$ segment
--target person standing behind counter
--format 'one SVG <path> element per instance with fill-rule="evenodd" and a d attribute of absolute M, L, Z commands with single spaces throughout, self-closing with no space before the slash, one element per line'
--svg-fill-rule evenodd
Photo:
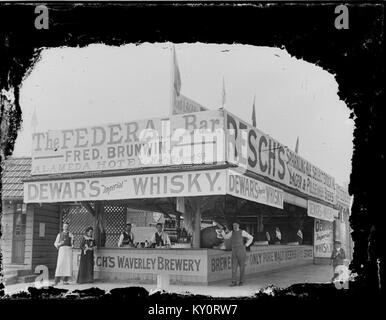
<path fill-rule="evenodd" d="M 132 227 L 131 223 L 128 223 L 127 222 L 125 231 L 120 235 L 118 242 L 118 247 L 134 247 L 134 235 L 132 231 Z"/>
<path fill-rule="evenodd" d="M 163 231 L 163 227 L 161 223 L 157 223 L 156 227 L 157 231 L 157 232 L 154 233 L 150 241 L 150 246 L 155 246 L 155 248 L 169 247 L 170 249 L 171 243 L 169 237 L 167 233 Z"/>
<path fill-rule="evenodd" d="M 222 235 L 224 239 L 231 239 L 232 255 L 232 281 L 231 286 L 237 285 L 237 268 L 240 267 L 240 277 L 239 286 L 243 285 L 244 279 L 246 259 L 246 248 L 252 243 L 253 239 L 252 235 L 243 230 L 239 229 L 239 223 L 235 222 L 233 224 L 233 230 L 226 234 L 222 229 Z M 244 244 L 244 238 L 248 241 Z"/>

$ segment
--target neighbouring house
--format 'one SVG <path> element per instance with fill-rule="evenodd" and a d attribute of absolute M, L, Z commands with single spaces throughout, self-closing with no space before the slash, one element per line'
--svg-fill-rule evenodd
<path fill-rule="evenodd" d="M 31 168 L 31 158 L 24 157 L 22 158 L 8 158 L 2 165 L 2 194 L 1 229 L 0 250 L 2 257 L 2 271 L 6 284 L 31 281 L 37 276 L 34 271 L 36 266 L 41 265 L 45 265 L 51 272 L 55 268 L 57 253 L 53 244 L 59 229 L 60 212 L 58 204 L 28 204 L 23 203 L 23 181 L 30 176 Z"/>

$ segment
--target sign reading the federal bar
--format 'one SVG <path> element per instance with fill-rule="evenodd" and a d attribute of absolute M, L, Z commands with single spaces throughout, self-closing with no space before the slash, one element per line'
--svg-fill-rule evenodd
<path fill-rule="evenodd" d="M 76 172 L 119 170 L 122 169 L 187 164 L 208 164 L 224 162 L 225 158 L 224 145 L 223 119 L 220 111 L 205 111 L 198 113 L 175 115 L 170 118 L 157 118 L 89 127 L 43 132 L 33 134 L 32 151 L 32 164 L 31 175 L 37 175 Z"/>

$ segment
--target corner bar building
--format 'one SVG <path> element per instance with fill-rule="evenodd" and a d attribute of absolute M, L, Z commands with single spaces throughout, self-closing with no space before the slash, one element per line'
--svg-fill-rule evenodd
<path fill-rule="evenodd" d="M 222 243 L 211 223 L 215 222 L 230 227 L 233 220 L 237 219 L 243 228 L 254 236 L 254 242 L 247 251 L 246 275 L 302 264 L 329 262 L 334 239 L 339 238 L 349 256 L 351 251 L 348 223 L 350 198 L 345 190 L 337 185 L 333 178 L 269 136 L 225 110 L 213 110 L 172 116 L 165 119 L 152 119 L 35 134 L 33 140 L 31 175 L 24 180 L 24 201 L 33 221 L 32 253 L 40 248 L 48 248 L 41 259 L 29 261 L 28 267 L 32 270 L 39 264 L 48 265 L 52 278 L 56 256 L 53 235 L 60 231 L 62 222 L 68 222 L 70 231 L 75 235 L 75 247 L 79 247 L 79 240 L 87 226 L 94 225 L 94 235 L 98 245 L 95 262 L 95 279 L 155 281 L 159 274 L 169 274 L 172 283 L 207 283 L 231 278 L 231 253 L 226 241 Z M 157 221 L 163 223 L 172 243 L 171 248 L 146 248 L 142 245 L 153 235 Z M 128 221 L 132 223 L 137 248 L 118 248 L 118 239 Z M 74 248 L 74 278 L 78 270 L 80 250 Z M 45 233 L 43 224 L 49 226 Z"/>

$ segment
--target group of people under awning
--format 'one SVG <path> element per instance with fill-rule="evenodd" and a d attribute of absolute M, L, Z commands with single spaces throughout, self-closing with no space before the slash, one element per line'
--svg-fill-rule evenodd
<path fill-rule="evenodd" d="M 69 281 L 72 276 L 73 264 L 73 255 L 72 250 L 74 246 L 74 238 L 73 234 L 69 232 L 69 227 L 68 223 L 64 223 L 62 227 L 64 229 L 57 236 L 54 245 L 58 251 L 57 266 L 55 272 L 55 276 L 54 285 L 56 285 L 62 280 L 64 284 L 69 284 Z M 94 250 L 96 247 L 96 243 L 93 237 L 93 227 L 87 227 L 80 241 L 80 247 L 81 251 L 80 255 L 79 268 L 77 279 L 78 284 L 94 282 Z M 167 233 L 163 231 L 163 225 L 159 222 L 156 226 L 156 231 L 145 245 L 146 247 L 153 248 L 170 248 L 171 242 Z M 118 247 L 136 247 L 134 234 L 132 231 L 132 225 L 127 223 L 124 231 L 120 236 L 118 242 Z"/>
<path fill-rule="evenodd" d="M 121 234 L 118 241 L 118 247 L 127 247 L 131 248 L 135 247 L 156 248 L 171 248 L 171 242 L 169 237 L 167 233 L 163 231 L 163 226 L 160 222 L 156 224 L 156 231 L 148 241 L 146 240 L 143 246 L 140 244 L 135 242 L 135 237 L 133 232 L 131 223 L 127 223 L 125 229 Z"/>
<path fill-rule="evenodd" d="M 244 230 L 241 230 L 238 222 L 233 222 L 231 232 L 225 226 L 225 231 L 221 228 L 221 235 L 223 239 L 229 239 L 232 251 L 232 279 L 231 286 L 242 285 L 244 281 L 246 258 L 246 248 L 252 244 L 254 237 Z M 72 250 L 74 243 L 74 238 L 68 229 L 68 223 L 63 223 L 63 231 L 58 234 L 54 244 L 58 251 L 57 267 L 55 273 L 55 285 L 59 283 L 60 279 L 63 279 L 64 284 L 68 284 L 69 279 L 72 277 L 72 261 L 73 257 Z M 96 243 L 93 237 L 93 227 L 88 227 L 80 242 L 80 247 L 81 251 L 79 269 L 77 279 L 77 283 L 90 283 L 94 281 L 94 252 L 96 247 Z M 167 233 L 163 231 L 163 225 L 159 222 L 156 226 L 156 231 L 150 239 L 148 247 L 159 248 L 167 248 L 171 246 L 170 238 Z M 346 255 L 340 246 L 340 242 L 336 241 L 335 247 L 332 254 L 331 259 L 334 271 L 334 277 L 332 281 L 337 277 L 336 270 L 337 266 L 342 266 Z M 128 223 L 125 230 L 120 236 L 118 242 L 118 247 L 134 247 L 134 242 L 135 238 L 131 229 L 132 225 Z M 239 280 L 237 283 L 237 269 L 240 269 L 240 275 Z M 277 234 L 278 239 L 281 236 Z"/>

